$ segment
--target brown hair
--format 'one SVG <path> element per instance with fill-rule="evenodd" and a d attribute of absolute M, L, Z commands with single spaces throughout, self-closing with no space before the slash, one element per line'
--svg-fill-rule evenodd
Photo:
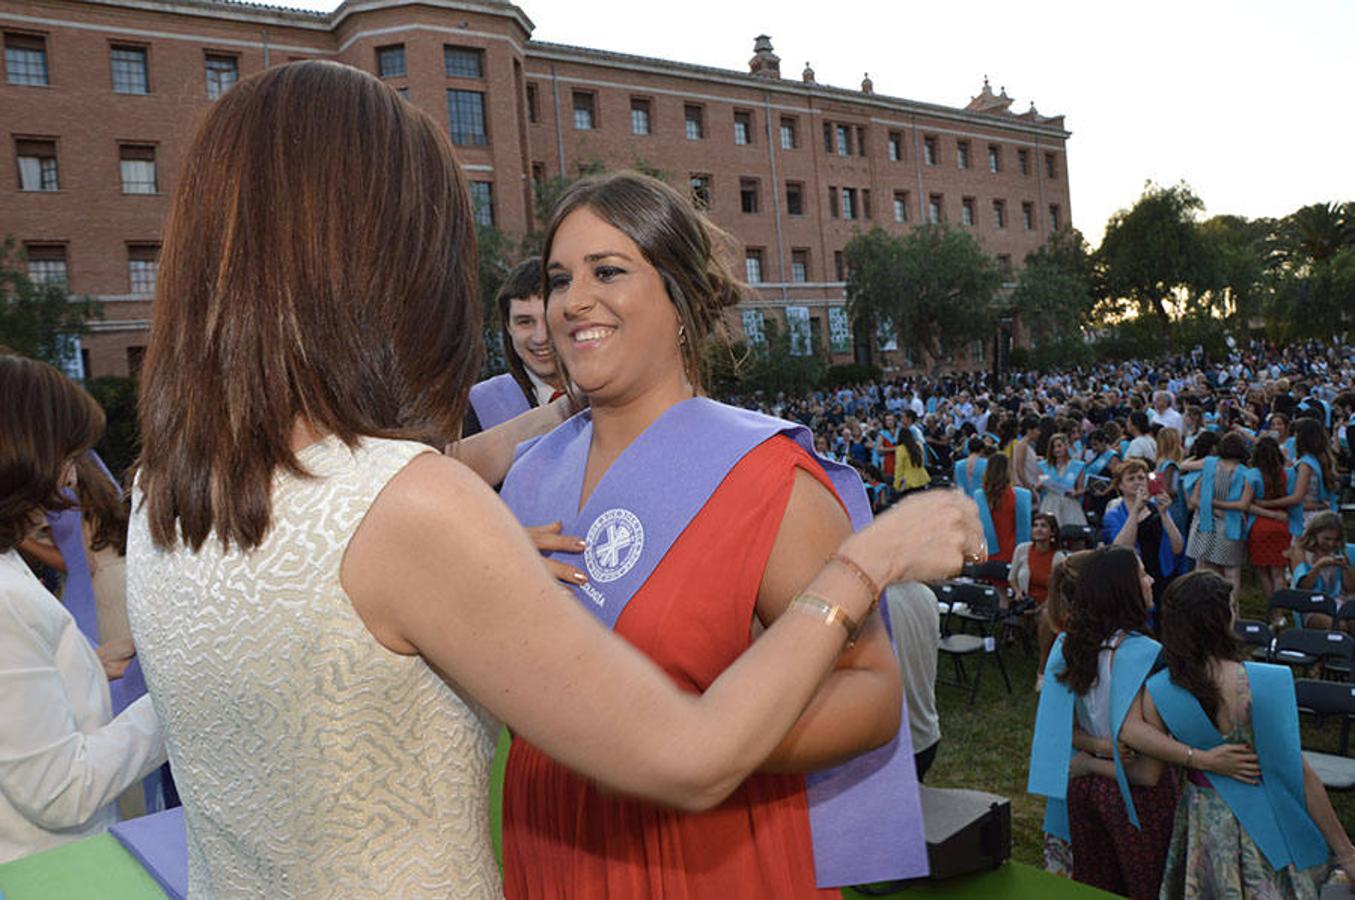
<path fill-rule="evenodd" d="M 305 475 L 291 445 L 293 428 L 301 420 L 353 447 L 363 435 L 441 442 L 455 436 L 483 352 L 473 224 L 467 190 L 445 129 L 375 78 L 349 66 L 311 60 L 273 68 L 241 82 L 214 104 L 186 157 L 165 231 L 151 336 L 141 380 L 140 421 L 144 443 L 138 466 L 154 544 L 171 548 L 180 537 L 196 551 L 214 531 L 224 546 L 257 547 L 270 525 L 272 476 L 278 468 Z"/>
<path fill-rule="evenodd" d="M 1121 490 L 1122 481 L 1126 476 L 1135 472 L 1139 472 L 1146 475 L 1150 474 L 1150 468 L 1147 462 L 1137 456 L 1124 461 L 1118 468 L 1113 479 L 1113 485 L 1116 490 Z"/>
<path fill-rule="evenodd" d="M 497 293 L 495 300 L 499 322 L 499 328 L 506 368 L 518 385 L 530 396 L 535 396 L 534 387 L 523 362 L 513 344 L 510 328 L 510 305 L 513 300 L 543 299 L 543 265 L 539 257 L 529 257 L 516 265 L 506 276 Z"/>
<path fill-rule="evenodd" d="M 91 452 L 79 455 L 76 462 L 77 486 L 76 491 L 83 519 L 90 527 L 92 532 L 89 544 L 90 551 L 98 551 L 110 546 L 120 555 L 125 555 L 129 512 L 127 498 L 114 480 Z"/>
<path fill-rule="evenodd" d="M 1211 719 L 1215 719 L 1222 703 L 1221 692 L 1210 673 L 1213 660 L 1238 661 L 1245 658 L 1245 647 L 1233 630 L 1232 588 L 1229 582 L 1215 573 L 1204 570 L 1195 570 L 1173 580 L 1163 594 L 1161 635 L 1162 659 L 1170 673 L 1171 681 L 1191 693 Z"/>
<path fill-rule="evenodd" d="M 96 402 L 80 387 L 47 363 L 14 355 L 0 347 L 0 430 L 0 552 L 12 551 L 29 533 L 33 513 L 38 510 L 67 508 L 72 504 L 61 495 L 59 482 L 67 463 L 93 446 L 103 432 L 106 417 Z"/>
<path fill-rule="evenodd" d="M 1183 459 L 1183 448 L 1180 434 L 1175 428 L 1163 426 L 1156 434 L 1156 455 L 1158 463 L 1168 460 L 1178 463 Z"/>
<path fill-rule="evenodd" d="M 1070 554 L 1055 566 L 1051 573 L 1046 602 L 1044 608 L 1044 615 L 1051 630 L 1056 633 L 1066 630 L 1072 610 L 1072 604 L 1083 569 L 1095 551 L 1084 550 Z"/>
<path fill-rule="evenodd" d="M 726 260 L 734 241 L 693 208 L 690 200 L 662 181 L 631 170 L 584 179 L 570 188 L 555 206 L 543 245 L 542 258 L 548 265 L 555 234 L 568 215 L 584 207 L 630 238 L 659 275 L 686 335 L 680 347 L 686 376 L 698 393 L 703 386 L 703 349 L 707 338 L 725 334 L 723 310 L 742 300 L 743 286 L 733 275 Z M 542 288 L 548 304 L 551 291 Z M 562 382 L 569 385 L 569 380 L 562 371 Z"/>
<path fill-rule="evenodd" d="M 1343 523 L 1340 514 L 1331 510 L 1323 510 L 1315 515 L 1308 521 L 1299 537 L 1295 541 L 1295 545 L 1302 550 L 1311 553 L 1317 551 L 1317 535 L 1327 531 L 1334 531 L 1344 535 Z"/>
<path fill-rule="evenodd" d="M 989 457 L 982 481 L 982 490 L 990 509 L 995 513 L 1006 490 L 1012 486 L 1011 469 L 1010 459 L 1004 454 L 999 453 Z"/>

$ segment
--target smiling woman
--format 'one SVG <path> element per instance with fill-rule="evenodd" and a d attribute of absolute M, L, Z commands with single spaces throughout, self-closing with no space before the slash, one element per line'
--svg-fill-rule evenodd
<path fill-rule="evenodd" d="M 787 610 L 834 621 L 830 604 L 803 592 L 823 564 L 854 579 L 862 573 L 832 549 L 870 516 L 860 480 L 851 469 L 816 458 L 805 429 L 702 399 L 701 350 L 742 293 L 717 247 L 723 236 L 670 187 L 644 175 L 622 173 L 579 183 L 557 205 L 545 242 L 547 320 L 561 367 L 591 408 L 530 447 L 510 471 L 501 495 L 523 522 L 562 521 L 565 533 L 588 534 L 589 547 L 573 560 L 588 570 L 589 583 L 575 589 L 581 605 L 659 664 L 682 690 L 703 692 Z M 887 878 L 915 874 L 923 851 L 917 816 L 915 776 L 900 723 L 900 676 L 880 617 L 872 614 L 787 739 L 717 810 L 682 816 L 651 804 L 610 794 L 566 769 L 528 741 L 516 740 L 508 759 L 504 804 L 505 887 L 507 895 L 814 895 L 821 886 L 867 881 L 868 855 L 823 852 L 822 837 L 852 832 L 817 805 L 803 773 L 840 766 L 821 778 L 841 777 L 859 784 L 855 812 L 894 840 Z M 937 493 L 910 506 L 922 518 L 929 505 L 964 501 Z M 977 523 L 966 505 L 966 538 L 977 544 Z M 865 577 L 856 583 L 874 598 L 879 589 Z"/>

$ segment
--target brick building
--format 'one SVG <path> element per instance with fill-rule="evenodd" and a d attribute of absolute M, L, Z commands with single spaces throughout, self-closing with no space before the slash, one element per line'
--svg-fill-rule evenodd
<path fill-rule="evenodd" d="M 968 228 L 1008 272 L 1070 216 L 1064 119 L 1010 111 L 1011 100 L 987 86 L 963 109 L 877 95 L 867 77 L 857 91 L 819 85 L 807 65 L 801 76 L 783 78 L 769 38 L 758 36 L 747 73 L 535 41 L 524 10 L 500 0 L 351 0 L 330 14 L 216 0 L 0 0 L 6 74 L 1 86 L 0 235 L 13 237 L 26 251 L 34 279 L 65 279 L 72 291 L 103 300 L 106 317 L 83 342 L 81 357 L 90 376 L 134 372 L 146 343 L 162 222 L 183 154 L 200 115 L 237 80 L 268 67 L 304 59 L 331 59 L 372 71 L 450 129 L 482 220 L 519 236 L 536 227 L 532 185 L 592 165 L 653 167 L 691 192 L 744 247 L 745 271 L 755 295 L 735 314 L 734 329 L 755 338 L 766 317 L 787 323 L 800 352 L 829 352 L 835 361 L 851 361 L 856 348 L 845 311 L 842 247 L 859 228 L 905 229 L 935 219 Z M 888 353 L 885 360 L 907 367 L 915 361 Z"/>

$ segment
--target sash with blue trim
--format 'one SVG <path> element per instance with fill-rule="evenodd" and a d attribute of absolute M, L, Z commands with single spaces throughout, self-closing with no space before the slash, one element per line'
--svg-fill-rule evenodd
<path fill-rule="evenodd" d="M 1041 472 L 1045 477 L 1044 487 L 1057 493 L 1067 495 L 1076 490 L 1077 483 L 1085 468 L 1084 464 L 1077 460 L 1070 460 L 1061 474 L 1050 461 L 1043 461 L 1039 464 Z"/>
<path fill-rule="evenodd" d="M 1061 634 L 1055 641 L 1046 665 L 1032 743 L 1027 792 L 1047 797 L 1044 832 L 1069 840 L 1066 800 L 1077 696 L 1057 677 L 1067 669 L 1062 650 L 1065 636 Z M 1133 633 L 1126 636 L 1115 650 L 1111 670 L 1110 727 L 1117 784 L 1124 802 L 1128 819 L 1135 828 L 1141 828 L 1118 749 L 1118 737 L 1128 711 L 1160 653 L 1160 644 L 1144 635 Z"/>
<path fill-rule="evenodd" d="M 1013 491 L 1015 496 L 1015 543 L 1020 544 L 1030 540 L 1030 534 L 1033 502 L 1031 491 L 1021 487 L 1014 487 Z M 1016 548 L 1001 548 L 986 496 L 981 488 L 973 492 L 973 498 L 977 504 L 990 554 L 997 554 L 1011 552 Z"/>
<path fill-rule="evenodd" d="M 1199 506 L 1197 512 L 1199 531 L 1203 533 L 1213 533 L 1215 528 L 1215 516 L 1213 505 L 1215 498 L 1215 476 L 1220 458 L 1211 456 L 1205 459 L 1201 471 Z M 1230 509 L 1224 512 L 1224 535 L 1230 540 L 1239 540 L 1244 537 L 1243 524 L 1243 515 L 1240 510 Z M 1230 502 L 1236 501 L 1241 498 L 1246 482 L 1245 466 L 1236 465 L 1229 478 L 1227 494 L 1223 501 Z"/>
<path fill-rule="evenodd" d="M 1252 694 L 1251 712 L 1255 745 L 1262 772 L 1261 783 L 1253 785 L 1212 773 L 1203 773 L 1273 868 L 1280 870 L 1292 864 L 1303 870 L 1327 861 L 1327 842 L 1307 812 L 1297 710 L 1292 675 L 1288 667 L 1248 662 L 1245 666 Z M 1171 681 L 1169 672 L 1163 669 L 1148 680 L 1149 691 L 1172 736 L 1192 747 L 1208 751 L 1225 741 L 1194 696 Z"/>
<path fill-rule="evenodd" d="M 623 610 L 730 471 L 751 450 L 777 434 L 787 435 L 813 456 L 812 436 L 805 427 L 697 397 L 671 406 L 623 452 L 603 476 L 581 510 L 579 504 L 592 433 L 591 414 L 585 410 L 544 436 L 521 445 L 500 495 L 522 523 L 563 522 L 565 534 L 584 535 L 589 548 L 582 554 L 557 552 L 553 557 L 587 570 L 590 582 L 572 588 L 580 604 L 608 627 L 614 628 Z M 805 776 L 818 886 L 827 887 L 918 877 L 929 871 L 909 729 L 905 725 L 888 744 L 834 768 Z M 871 521 L 870 508 L 859 477 L 850 467 L 819 459 L 857 529 Z M 902 722 L 908 722 L 905 700 Z"/>
<path fill-rule="evenodd" d="M 470 389 L 469 400 L 483 429 L 487 430 L 528 411 L 532 407 L 521 387 L 511 374 L 503 373 L 477 383 Z"/>

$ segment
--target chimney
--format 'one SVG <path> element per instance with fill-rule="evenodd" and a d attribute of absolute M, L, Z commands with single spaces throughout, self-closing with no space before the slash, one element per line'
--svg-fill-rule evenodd
<path fill-rule="evenodd" d="M 805 67 L 802 73 L 802 78 L 805 83 L 811 84 L 815 84 L 815 73 L 809 62 L 806 62 Z"/>
<path fill-rule="evenodd" d="M 754 55 L 750 61 L 750 71 L 752 75 L 769 78 L 780 78 L 779 57 L 774 53 L 770 37 L 764 34 L 755 37 Z"/>
<path fill-rule="evenodd" d="M 866 72 L 861 83 L 861 92 L 865 94 L 873 94 L 873 83 L 868 74 Z"/>

